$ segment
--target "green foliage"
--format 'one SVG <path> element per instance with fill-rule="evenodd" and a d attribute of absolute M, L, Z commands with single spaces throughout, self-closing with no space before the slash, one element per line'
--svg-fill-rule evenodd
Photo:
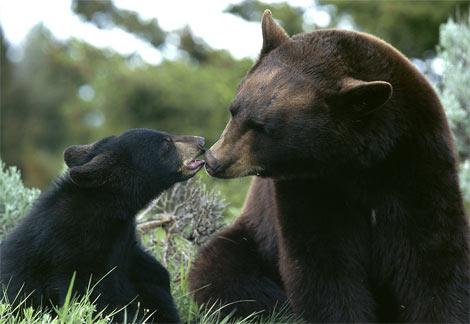
<path fill-rule="evenodd" d="M 219 230 L 224 224 L 224 219 L 223 214 L 226 203 L 219 193 L 214 190 L 207 190 L 206 185 L 199 180 L 192 179 L 183 183 L 178 183 L 155 199 L 146 210 L 141 213 L 138 218 L 140 222 L 149 222 L 163 218 L 168 221 L 165 227 L 168 233 L 176 233 L 195 245 L 200 246 L 207 241 L 210 236 Z"/>
<path fill-rule="evenodd" d="M 152 19 L 148 21 L 143 20 L 134 12 L 117 8 L 110 0 L 73 0 L 72 7 L 75 13 L 76 13 L 85 20 L 94 24 L 99 28 L 111 28 L 116 26 L 128 32 L 132 33 L 138 37 L 150 43 L 152 46 L 157 47 L 161 46 L 165 42 L 166 33 L 160 28 L 157 19 Z"/>
<path fill-rule="evenodd" d="M 189 28 L 171 32 L 162 31 L 155 20 L 142 20 L 137 13 L 120 9 L 110 1 L 87 1 L 75 0 L 72 7 L 79 16 L 101 28 L 119 27 L 160 48 L 165 37 L 160 39 L 158 35 L 172 33 L 178 40 L 179 51 L 176 59 L 156 65 L 147 64 L 137 55 L 122 56 L 108 49 L 99 49 L 77 39 L 57 41 L 47 29 L 40 25 L 31 30 L 19 55 L 13 61 L 7 53 L 11 49 L 2 36 L 0 50 L 1 58 L 1 103 L 2 109 L 1 130 L 1 157 L 8 165 L 16 165 L 22 170 L 25 182 L 29 185 L 41 188 L 50 182 L 62 165 L 62 152 L 68 145 L 92 142 L 101 137 L 117 134 L 129 128 L 146 127 L 182 134 L 196 134 L 206 137 L 208 145 L 215 141 L 222 130 L 228 118 L 227 108 L 234 96 L 238 83 L 253 63 L 250 59 L 236 60 L 225 51 L 213 50 L 201 39 L 194 36 Z M 247 185 L 230 186 L 224 182 L 216 183 L 231 198 L 231 212 L 240 208 Z M 207 180 L 206 183 L 213 185 L 215 180 Z"/>
<path fill-rule="evenodd" d="M 89 324 L 94 323 L 103 324 L 112 322 L 112 318 L 120 309 L 112 311 L 109 315 L 104 315 L 103 312 L 97 312 L 94 302 L 91 298 L 91 294 L 95 286 L 89 286 L 84 295 L 80 297 L 73 295 L 73 289 L 76 273 L 74 272 L 71 278 L 63 306 L 61 307 L 53 307 L 52 312 L 48 312 L 42 309 L 34 309 L 31 307 L 24 308 L 21 301 L 17 306 L 13 307 L 9 302 L 6 294 L 0 295 L 0 323 L 12 324 L 47 323 L 55 324 L 76 323 L 82 323 Z M 128 319 L 127 323 L 137 323 L 136 319 Z"/>
<path fill-rule="evenodd" d="M 416 0 L 386 1 L 367 0 L 355 1 L 333 0 L 319 0 L 319 9 L 327 11 L 331 18 L 330 27 L 336 27 L 343 18 L 352 21 L 355 28 L 378 36 L 389 42 L 409 56 L 416 57 L 421 57 L 433 52 L 439 37 L 438 29 L 440 24 L 444 23 L 448 17 L 457 13 L 467 13 L 470 6 L 470 2 L 459 0 L 415 1 Z M 316 27 L 307 23 L 303 16 L 305 9 L 291 5 L 287 2 L 273 3 L 256 0 L 245 0 L 239 3 L 231 5 L 225 10 L 248 21 L 260 21 L 264 9 L 270 9 L 275 17 L 290 35 L 312 30 Z"/>
<path fill-rule="evenodd" d="M 84 21 L 92 23 L 99 28 L 119 28 L 136 36 L 160 50 L 168 45 L 177 46 L 177 54 L 170 60 L 164 60 L 158 65 L 147 64 L 137 55 L 122 56 L 111 50 L 97 48 L 77 39 L 57 41 L 44 26 L 39 25 L 32 29 L 22 48 L 12 50 L 1 34 L 0 42 L 1 106 L 2 112 L 0 146 L 2 159 L 9 165 L 17 165 L 22 171 L 26 185 L 43 188 L 62 167 L 62 151 L 69 145 L 95 141 L 101 137 L 119 133 L 131 127 L 150 127 L 175 133 L 204 135 L 209 146 L 218 138 L 228 118 L 227 108 L 235 95 L 238 83 L 253 63 L 250 59 L 237 60 L 225 51 L 211 49 L 202 39 L 195 37 L 189 28 L 173 31 L 163 31 L 155 19 L 145 20 L 135 12 L 118 8 L 111 0 L 101 1 L 74 0 L 71 7 Z M 326 10 L 332 15 L 330 27 L 334 27 L 342 17 L 350 15 L 359 28 L 383 37 L 408 54 L 419 55 L 435 46 L 438 25 L 458 8 L 465 14 L 469 2 L 447 1 L 421 2 L 397 1 L 359 1 L 349 2 L 324 0 L 319 8 Z M 313 28 L 304 18 L 305 8 L 293 6 L 286 2 L 272 4 L 256 0 L 246 0 L 228 7 L 227 11 L 250 21 L 258 21 L 267 7 L 291 35 Z M 249 178 L 226 181 L 210 179 L 202 173 L 198 175 L 208 186 L 216 188 L 226 196 L 229 206 L 224 213 L 230 217 L 238 215 L 249 183 Z M 11 52 L 23 55 L 6 55 Z"/>
<path fill-rule="evenodd" d="M 229 5 L 225 11 L 238 16 L 248 21 L 253 21 L 260 22 L 262 14 L 266 9 L 270 9 L 274 16 L 280 23 L 289 35 L 292 35 L 300 33 L 304 31 L 304 23 L 302 15 L 304 11 L 302 8 L 289 5 L 288 2 L 274 3 L 268 3 L 257 0 L 244 0 L 243 2 Z"/>
<path fill-rule="evenodd" d="M 468 71 L 470 67 L 470 20 L 458 22 L 450 20 L 440 28 L 440 41 L 438 49 L 438 57 L 444 64 L 444 69 L 441 81 L 438 85 L 438 92 L 445 107 L 452 131 L 453 131 L 461 164 L 460 165 L 460 178 L 462 190 L 466 201 L 470 201 L 470 93 L 468 88 L 470 84 L 470 75 Z"/>
<path fill-rule="evenodd" d="M 100 137 L 118 133 L 132 127 L 150 127 L 176 133 L 204 135 L 210 144 L 218 137 L 228 117 L 227 108 L 234 95 L 238 83 L 253 62 L 249 60 L 235 60 L 224 51 L 209 51 L 204 64 L 194 64 L 186 60 L 166 61 L 156 66 L 143 63 L 136 57 L 123 57 L 113 52 L 98 49 L 76 40 L 59 43 L 41 26 L 32 31 L 26 43 L 25 54 L 21 62 L 17 64 L 8 61 L 4 63 L 13 73 L 3 75 L 5 82 L 5 95 L 2 99 L 2 130 L 5 134 L 2 138 L 2 156 L 8 164 L 17 164 L 23 170 L 26 182 L 31 185 L 41 186 L 50 181 L 62 164 L 61 158 L 63 149 L 68 145 L 93 141 Z M 88 93 L 87 97 L 82 95 L 84 88 Z"/>
<path fill-rule="evenodd" d="M 210 62 L 212 52 L 216 51 L 211 50 L 209 46 L 201 39 L 194 36 L 189 26 L 184 27 L 178 34 L 179 38 L 179 48 L 187 53 L 191 58 L 195 60 L 195 62 L 204 63 Z"/>
<path fill-rule="evenodd" d="M 201 173 L 198 175 L 209 187 L 221 192 L 222 196 L 227 197 L 227 207 L 225 211 L 225 216 L 226 220 L 231 221 L 240 214 L 242 207 L 244 201 L 246 196 L 247 191 L 253 177 L 247 177 L 232 179 L 218 179 L 211 177 L 205 173 Z"/>
<path fill-rule="evenodd" d="M 68 130 L 63 109 L 59 109 L 71 98 L 76 97 L 76 85 L 84 82 L 79 72 L 78 66 L 65 64 L 63 54 L 67 49 L 63 44 L 53 41 L 50 33 L 39 24 L 31 32 L 25 46 L 22 64 L 17 65 L 7 60 L 2 61 L 2 97 L 1 101 L 2 115 L 2 157 L 8 164 L 17 165 L 23 172 L 26 179 L 35 179 L 28 184 L 36 186 L 43 185 L 48 182 L 61 166 L 62 162 L 57 159 L 66 143 Z M 0 47 L 1 52 L 7 50 L 9 45 Z M 3 65 L 7 67 L 4 72 Z"/>
<path fill-rule="evenodd" d="M 37 189 L 29 189 L 24 186 L 22 181 L 20 171 L 15 167 L 9 167 L 7 168 L 3 161 L 0 160 L 0 240 L 6 232 L 12 228 L 16 223 L 29 209 L 32 203 L 39 195 L 40 191 Z"/>
<path fill-rule="evenodd" d="M 65 308 L 60 308 L 51 313 L 46 312 L 40 309 L 34 309 L 30 307 L 24 309 L 19 314 L 11 305 L 0 299 L 0 322 L 6 324 L 23 324 L 38 323 L 63 324 L 67 323 L 102 324 L 111 322 L 110 318 L 102 315 L 94 313 L 95 309 L 94 305 L 89 300 L 86 296 L 80 299 L 72 299 L 69 305 Z"/>
<path fill-rule="evenodd" d="M 409 56 L 416 57 L 422 57 L 426 52 L 433 51 L 439 39 L 439 26 L 447 20 L 449 16 L 453 15 L 458 12 L 463 13 L 468 12 L 470 2 L 457 0 L 417 1 L 413 0 L 391 1 L 364 0 L 358 1 L 325 0 L 319 0 L 320 4 L 327 5 L 334 5 L 334 9 L 331 13 L 335 16 L 350 16 L 359 29 L 373 34 L 382 38 L 396 47 Z"/>

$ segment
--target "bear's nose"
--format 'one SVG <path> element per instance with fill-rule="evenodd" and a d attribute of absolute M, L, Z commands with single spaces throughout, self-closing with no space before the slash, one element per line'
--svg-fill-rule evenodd
<path fill-rule="evenodd" d="M 205 142 L 205 138 L 203 137 L 198 136 L 194 136 L 195 139 L 199 149 L 201 149 L 204 153 L 205 151 L 205 147 L 204 149 Z"/>
<path fill-rule="evenodd" d="M 221 169 L 221 165 L 219 161 L 216 159 L 211 150 L 207 150 L 209 151 L 206 151 L 205 156 L 206 166 L 205 164 L 206 169 L 211 176 L 214 176 Z"/>

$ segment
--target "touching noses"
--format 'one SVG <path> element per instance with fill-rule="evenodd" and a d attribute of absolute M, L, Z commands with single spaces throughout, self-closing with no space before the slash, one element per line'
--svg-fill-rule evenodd
<path fill-rule="evenodd" d="M 206 151 L 205 156 L 206 165 L 206 169 L 210 175 L 215 175 L 220 170 L 221 166 L 221 164 L 219 160 L 215 158 L 214 154 L 213 156 L 212 147 L 211 149 Z"/>

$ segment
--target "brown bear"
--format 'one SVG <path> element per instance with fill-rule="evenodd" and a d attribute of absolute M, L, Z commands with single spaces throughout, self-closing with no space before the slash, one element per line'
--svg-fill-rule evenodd
<path fill-rule="evenodd" d="M 431 85 L 399 51 L 378 38 L 359 32 L 329 29 L 289 37 L 275 22 L 268 11 L 262 19 L 263 45 L 259 59 L 245 77 L 230 108 L 231 118 L 219 140 L 206 154 L 207 170 L 213 177 L 228 178 L 255 175 L 241 215 L 233 224 L 214 237 L 199 253 L 190 272 L 190 285 L 198 304 L 231 303 L 223 309 L 240 316 L 257 311 L 271 311 L 286 301 L 294 312 L 310 322 L 374 322 L 378 321 L 441 322 L 467 322 L 469 318 L 469 229 L 459 188 L 452 139 L 443 109 Z"/>

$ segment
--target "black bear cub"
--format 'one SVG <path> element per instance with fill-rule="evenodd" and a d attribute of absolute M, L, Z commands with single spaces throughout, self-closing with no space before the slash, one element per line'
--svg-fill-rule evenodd
<path fill-rule="evenodd" d="M 136 236 L 135 214 L 153 199 L 175 183 L 191 178 L 205 163 L 195 158 L 203 152 L 204 138 L 192 136 L 175 136 L 148 129 L 132 129 L 118 136 L 109 137 L 92 144 L 68 147 L 63 156 L 69 169 L 64 176 L 58 178 L 52 188 L 44 192 L 24 219 L 6 238 L 0 247 L 0 282 L 6 291 L 10 302 L 17 304 L 27 296 L 26 305 L 37 306 L 63 305 L 72 276 L 76 273 L 73 289 L 75 294 L 82 295 L 91 284 L 94 288 L 90 299 L 96 300 L 97 309 L 106 313 L 126 307 L 114 316 L 113 320 L 135 319 L 162 322 L 179 322 L 179 317 L 171 295 L 169 275 L 165 268 L 141 247 Z"/>

